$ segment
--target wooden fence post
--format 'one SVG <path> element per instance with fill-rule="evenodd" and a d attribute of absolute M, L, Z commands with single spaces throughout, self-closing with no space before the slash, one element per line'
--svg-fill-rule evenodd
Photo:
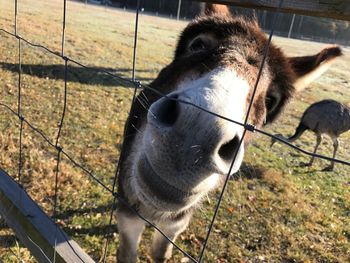
<path fill-rule="evenodd" d="M 45 214 L 41 209 L 16 182 L 8 175 L 4 171 L 0 169 L 0 211 L 1 217 L 5 220 L 6 224 L 14 230 L 18 238 L 30 251 L 33 256 L 40 262 L 53 262 L 54 256 L 57 263 L 76 263 L 83 262 L 90 263 L 95 262 L 79 247 L 80 246 L 69 237 L 54 223 L 52 219 Z M 56 242 L 56 253 L 54 253 L 55 249 Z"/>

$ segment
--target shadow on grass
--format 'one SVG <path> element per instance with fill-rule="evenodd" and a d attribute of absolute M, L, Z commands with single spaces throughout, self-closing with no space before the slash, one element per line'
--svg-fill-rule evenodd
<path fill-rule="evenodd" d="M 63 227 L 64 232 L 70 236 L 83 235 L 90 235 L 109 236 L 115 234 L 113 233 L 118 233 L 117 224 L 112 224 L 110 225 L 101 225 L 92 227 L 84 228 L 73 228 Z"/>
<path fill-rule="evenodd" d="M 78 66 L 68 64 L 68 81 L 82 84 L 91 85 L 114 86 L 120 86 L 130 88 L 134 87 L 128 82 L 105 73 L 108 72 L 121 77 L 129 80 L 132 73 L 132 69 L 128 68 L 116 68 L 118 69 L 103 67 L 93 67 L 85 68 Z M 35 76 L 41 78 L 59 80 L 65 80 L 65 67 L 62 62 L 62 65 L 56 64 L 49 65 L 37 64 L 21 64 L 22 72 L 24 74 Z M 18 64 L 14 64 L 10 63 L 0 62 L 0 68 L 16 73 L 18 72 Z M 143 78 L 136 78 L 142 82 L 149 82 L 154 79 L 152 78 L 141 77 Z M 142 73 L 153 72 L 150 70 L 137 70 L 137 73 L 141 72 Z"/>
<path fill-rule="evenodd" d="M 258 178 L 256 179 L 261 179 L 266 172 L 267 170 L 266 168 L 258 165 L 253 165 L 243 162 L 239 171 L 230 178 L 233 180 L 239 180 L 242 178 L 253 179 Z"/>
<path fill-rule="evenodd" d="M 103 205 L 96 207 L 88 207 L 81 209 L 68 209 L 62 212 L 57 214 L 56 217 L 58 219 L 67 219 L 72 216 L 78 215 L 82 215 L 96 213 L 103 213 L 108 212 L 108 214 L 111 210 L 111 204 L 106 204 L 108 205 Z M 115 204 L 115 206 L 113 208 L 114 211 L 117 207 L 117 204 Z"/>
<path fill-rule="evenodd" d="M 117 224 L 106 225 L 99 225 L 88 227 L 78 227 L 80 228 L 72 227 L 63 227 L 63 229 L 67 234 L 72 236 L 77 235 L 102 235 L 100 236 L 110 235 L 117 232 Z M 97 207 L 88 207 L 81 209 L 69 209 L 62 212 L 56 215 L 56 219 L 64 220 L 69 218 L 73 216 L 83 216 L 90 215 L 98 213 L 105 214 L 109 217 L 111 210 L 111 203 L 106 205 L 102 205 Z M 116 210 L 118 204 L 114 204 L 113 210 Z"/>
<path fill-rule="evenodd" d="M 113 233 L 118 233 L 117 224 L 107 224 L 103 225 L 98 225 L 84 228 L 68 227 L 61 225 L 62 229 L 70 236 L 83 235 L 90 235 L 109 236 L 115 234 Z M 61 213 L 57 214 L 56 218 L 62 220 L 67 219 L 73 216 L 85 216 L 89 214 L 100 213 L 104 213 L 109 215 L 111 210 L 111 204 L 107 205 L 102 205 L 97 207 L 71 210 L 67 210 Z M 0 235 L 0 247 L 6 248 L 14 246 L 16 242 L 16 236 L 9 234 Z M 11 229 L 3 222 L 0 217 L 0 229 Z M 114 211 L 116 209 L 117 205 L 116 204 L 113 208 Z"/>
<path fill-rule="evenodd" d="M 3 234 L 5 235 L 0 235 L 0 247 L 5 248 L 6 248 L 10 247 L 15 246 L 16 242 L 16 237 L 14 235 L 8 234 Z"/>

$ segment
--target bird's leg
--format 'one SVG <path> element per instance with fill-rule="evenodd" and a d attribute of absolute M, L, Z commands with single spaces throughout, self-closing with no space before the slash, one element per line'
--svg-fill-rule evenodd
<path fill-rule="evenodd" d="M 335 158 L 337 150 L 338 150 L 339 142 L 338 138 L 334 137 L 331 137 L 331 138 L 333 142 L 334 151 L 333 152 L 333 159 Z M 332 171 L 334 167 L 334 160 L 332 160 L 330 165 L 322 170 L 326 171 Z"/>
<path fill-rule="evenodd" d="M 322 138 L 321 134 L 317 134 L 317 138 L 315 147 L 313 153 L 314 154 L 316 154 L 318 148 L 322 140 Z M 307 166 L 312 166 L 314 160 L 314 156 L 312 156 L 309 163 L 308 162 Z"/>

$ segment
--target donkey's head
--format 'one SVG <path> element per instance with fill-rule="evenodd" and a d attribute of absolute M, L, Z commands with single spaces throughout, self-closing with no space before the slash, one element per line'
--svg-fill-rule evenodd
<path fill-rule="evenodd" d="M 244 155 L 244 147 L 250 140 L 249 132 L 240 147 L 239 143 L 243 133 L 243 127 L 208 113 L 191 105 L 195 105 L 238 122 L 244 121 L 268 40 L 255 21 L 232 16 L 225 6 L 213 5 L 208 4 L 203 15 L 194 20 L 185 28 L 180 37 L 173 61 L 161 71 L 157 79 L 150 86 L 168 96 L 162 97 L 149 90 L 142 91 L 135 103 L 129 123 L 127 140 L 134 141 L 135 181 L 137 195 L 157 207 L 168 210 L 189 207 L 217 184 L 227 173 L 237 151 L 232 173 L 239 169 Z M 288 58 L 275 45 L 271 43 L 249 116 L 249 123 L 259 127 L 274 120 L 295 91 L 308 84 L 330 61 L 341 54 L 339 47 L 328 48 L 313 56 Z"/>

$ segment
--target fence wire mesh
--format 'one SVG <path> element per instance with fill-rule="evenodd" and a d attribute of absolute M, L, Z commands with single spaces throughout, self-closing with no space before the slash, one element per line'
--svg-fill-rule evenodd
<path fill-rule="evenodd" d="M 130 79 L 118 75 L 103 69 L 96 69 L 83 64 L 76 60 L 65 55 L 65 36 L 67 5 L 66 0 L 63 0 L 63 13 L 61 39 L 61 52 L 55 51 L 39 43 L 34 43 L 18 34 L 18 1 L 14 0 L 14 7 L 15 11 L 14 20 L 14 33 L 10 32 L 4 28 L 0 28 L 0 31 L 18 40 L 18 100 L 18 106 L 17 111 L 12 108 L 8 105 L 0 102 L 0 106 L 4 108 L 14 115 L 18 117 L 19 123 L 19 151 L 18 174 L 17 180 L 19 185 L 22 186 L 22 171 L 23 141 L 22 143 L 24 124 L 40 136 L 49 146 L 56 150 L 56 159 L 54 200 L 53 205 L 52 220 L 56 222 L 57 209 L 58 205 L 59 185 L 59 173 L 62 156 L 65 156 L 71 163 L 82 171 L 112 196 L 113 200 L 110 210 L 109 223 L 109 227 L 111 227 L 113 218 L 113 214 L 117 201 L 124 203 L 143 220 L 163 236 L 178 250 L 192 262 L 202 262 L 204 257 L 210 235 L 212 231 L 225 191 L 238 151 L 237 149 L 235 153 L 215 207 L 215 209 L 198 259 L 193 257 L 178 245 L 170 238 L 156 225 L 141 214 L 117 193 L 116 186 L 117 178 L 119 174 L 119 160 L 116 166 L 112 187 L 108 186 L 102 181 L 91 171 L 82 165 L 71 156 L 60 144 L 61 133 L 64 126 L 64 121 L 67 107 L 68 79 L 67 75 L 68 69 L 68 63 L 72 63 L 85 69 L 101 72 L 121 82 L 132 86 L 133 90 L 132 103 L 136 100 L 137 90 L 148 89 L 160 96 L 180 103 L 189 105 L 216 117 L 243 127 L 244 129 L 243 134 L 239 142 L 239 147 L 243 142 L 247 132 L 256 132 L 280 142 L 306 155 L 323 159 L 350 166 L 350 162 L 310 152 L 303 149 L 277 136 L 256 127 L 248 122 L 250 112 L 254 101 L 255 95 L 264 67 L 273 35 L 280 9 L 283 7 L 284 0 L 280 0 L 277 12 L 274 13 L 272 28 L 266 45 L 256 81 L 246 114 L 245 121 L 242 123 L 213 112 L 193 103 L 176 98 L 170 97 L 149 86 L 143 84 L 135 78 L 137 50 L 137 39 L 139 27 L 139 22 L 140 0 L 137 0 L 137 6 L 135 16 L 134 41 L 133 50 L 132 75 Z M 61 118 L 58 128 L 56 137 L 54 141 L 50 140 L 47 135 L 34 125 L 22 114 L 21 105 L 22 105 L 21 78 L 22 69 L 21 64 L 21 44 L 22 42 L 47 52 L 61 59 L 64 66 L 64 95 Z M 106 234 L 103 252 L 103 262 L 106 262 L 108 248 L 110 240 L 110 236 Z M 56 262 L 56 249 L 55 247 L 53 262 Z M 120 155 L 126 154 L 122 149 Z M 61 230 L 57 225 L 56 232 Z M 75 250 L 71 246 L 73 254 Z"/>

